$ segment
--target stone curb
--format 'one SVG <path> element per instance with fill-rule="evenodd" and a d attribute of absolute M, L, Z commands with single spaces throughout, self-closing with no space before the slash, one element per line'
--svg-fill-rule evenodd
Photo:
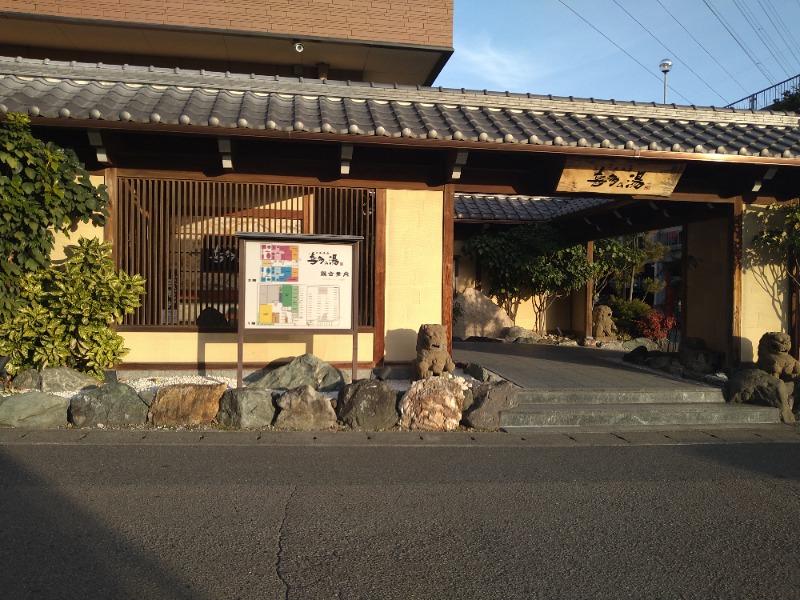
<path fill-rule="evenodd" d="M 564 447 L 677 445 L 763 443 L 800 443 L 800 427 L 780 424 L 759 427 L 701 428 L 683 428 L 679 430 L 595 431 L 516 431 L 512 433 L 391 431 L 383 432 L 342 432 L 336 431 L 302 432 L 271 431 L 159 430 L 136 429 L 124 430 L 71 429 L 48 430 L 0 428 L 0 445 L 115 445 L 300 446 L 341 447 L 461 447 L 465 448 L 508 447 Z"/>

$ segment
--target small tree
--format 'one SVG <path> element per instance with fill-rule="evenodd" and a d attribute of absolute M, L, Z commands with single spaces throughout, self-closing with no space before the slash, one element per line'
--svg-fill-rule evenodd
<path fill-rule="evenodd" d="M 642 273 L 646 265 L 664 259 L 669 253 L 668 247 L 652 239 L 651 233 L 646 233 L 607 239 L 596 241 L 594 259 L 594 302 L 598 301 L 601 294 L 613 280 L 617 293 L 622 293 L 626 288 L 628 301 L 633 300 L 633 293 L 636 277 Z M 641 281 L 643 294 L 653 293 L 663 288 L 664 284 L 652 278 L 645 278 Z"/>
<path fill-rule="evenodd" d="M 81 238 L 76 246 L 68 247 L 69 257 L 62 264 L 25 274 L 18 285 L 19 305 L 13 316 L 0 321 L 0 354 L 11 356 L 9 372 L 13 373 L 30 368 L 40 369 L 47 366 L 66 366 L 101 377 L 103 369 L 112 367 L 127 351 L 123 346 L 123 338 L 111 328 L 140 305 L 140 297 L 144 292 L 144 280 L 138 275 L 131 276 L 116 270 L 110 254 L 112 244 Z"/>
<path fill-rule="evenodd" d="M 519 304 L 531 298 L 537 317 L 537 329 L 544 333 L 546 311 L 556 298 L 571 290 L 583 286 L 592 274 L 583 246 L 571 245 L 561 232 L 549 225 L 534 223 L 499 232 L 492 232 L 473 237 L 463 246 L 463 251 L 472 256 L 488 271 L 490 278 L 488 293 L 493 296 L 515 322 Z"/>
<path fill-rule="evenodd" d="M 103 186 L 96 187 L 90 182 L 89 175 L 72 152 L 38 139 L 31 132 L 28 116 L 11 113 L 0 124 L 0 319 L 10 314 L 18 295 L 18 285 L 23 275 L 48 266 L 55 241 L 54 232 L 68 233 L 73 224 L 79 221 L 102 224 L 107 216 L 106 207 L 109 198 Z"/>
<path fill-rule="evenodd" d="M 757 264 L 761 264 L 772 259 L 783 261 L 788 276 L 794 284 L 795 289 L 800 288 L 800 204 L 773 204 L 763 213 L 762 224 L 765 229 L 756 234 L 753 239 L 753 245 L 756 250 L 761 251 L 761 256 L 750 253 L 750 258 Z M 778 227 L 770 226 L 770 217 L 777 212 L 782 225 Z"/>

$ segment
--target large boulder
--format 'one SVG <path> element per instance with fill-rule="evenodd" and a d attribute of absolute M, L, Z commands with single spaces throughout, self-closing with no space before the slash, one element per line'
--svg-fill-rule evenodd
<path fill-rule="evenodd" d="M 392 428 L 397 424 L 399 417 L 397 410 L 397 395 L 383 381 L 367 379 L 362 379 L 346 386 L 339 395 L 336 410 L 337 417 L 340 422 L 355 429 L 364 430 L 379 430 Z"/>
<path fill-rule="evenodd" d="M 69 412 L 70 420 L 76 427 L 93 427 L 98 425 L 111 426 L 120 426 L 141 425 L 145 424 L 147 419 L 148 407 L 133 388 L 123 383 L 110 383 L 93 391 L 73 397 L 70 402 Z"/>
<path fill-rule="evenodd" d="M 795 418 L 792 412 L 794 400 L 792 393 L 793 384 L 784 382 L 776 377 L 756 368 L 738 370 L 730 379 L 728 389 L 728 398 L 731 403 L 748 403 L 775 407 L 781 409 L 781 418 L 786 422 L 794 422 Z"/>
<path fill-rule="evenodd" d="M 481 382 L 496 382 L 503 381 L 502 377 L 501 377 L 478 364 L 472 363 L 468 363 L 463 369 L 466 374 Z"/>
<path fill-rule="evenodd" d="M 518 406 L 516 392 L 517 388 L 511 382 L 503 382 L 494 384 L 484 384 L 473 388 L 474 401 L 470 407 L 464 414 L 462 420 L 469 426 L 477 429 L 496 430 L 500 425 L 500 412 Z"/>
<path fill-rule="evenodd" d="M 69 398 L 62 397 L 51 394 L 35 391 L 31 391 L 7 396 L 0 396 L 0 426 L 30 428 L 55 428 L 67 426 L 67 415 L 70 402 Z"/>
<path fill-rule="evenodd" d="M 94 389 L 100 387 L 101 382 L 88 375 L 67 367 L 46 367 L 41 372 L 41 391 L 48 393 L 79 391 Z"/>
<path fill-rule="evenodd" d="M 149 418 L 152 424 L 158 426 L 192 426 L 210 424 L 214 421 L 218 412 L 220 401 L 227 388 L 225 383 L 211 385 L 181 384 L 164 386 L 159 389 L 150 408 Z"/>
<path fill-rule="evenodd" d="M 253 389 L 249 388 L 233 389 L 226 391 L 220 402 L 217 418 L 218 425 L 239 428 L 258 429 L 270 426 L 274 420 L 275 412 L 272 391 L 267 389 Z"/>
<path fill-rule="evenodd" d="M 276 403 L 280 409 L 275 420 L 275 426 L 279 428 L 306 431 L 329 429 L 335 425 L 337 418 L 330 399 L 310 386 L 305 385 L 288 391 L 278 398 Z"/>
<path fill-rule="evenodd" d="M 306 354 L 296 358 L 286 365 L 267 373 L 262 377 L 250 383 L 248 387 L 252 389 L 292 389 L 306 385 L 321 391 L 338 392 L 344 387 L 346 380 L 344 373 L 340 370 L 312 355 Z"/>
<path fill-rule="evenodd" d="M 455 302 L 462 308 L 462 315 L 453 325 L 453 336 L 466 341 L 469 337 L 485 337 L 498 338 L 506 328 L 514 326 L 513 322 L 506 312 L 481 292 L 473 288 L 468 288 L 462 293 L 457 293 Z"/>
<path fill-rule="evenodd" d="M 461 383 L 455 379 L 437 377 L 415 382 L 402 398 L 400 403 L 401 427 L 409 429 L 449 431 L 457 429 L 461 420 L 464 398 L 464 393 Z"/>
<path fill-rule="evenodd" d="M 678 353 L 678 361 L 689 371 L 702 374 L 708 374 L 716 372 L 720 367 L 722 362 L 722 358 L 721 354 L 708 348 L 704 340 L 700 338 L 687 337 L 682 340 L 679 346 Z"/>
<path fill-rule="evenodd" d="M 638 347 L 643 347 L 650 351 L 654 351 L 659 349 L 658 343 L 648 338 L 634 338 L 636 339 L 624 341 L 622 344 L 622 349 L 630 351 Z M 602 347 L 606 347 L 604 342 Z"/>
<path fill-rule="evenodd" d="M 11 383 L 12 388 L 22 391 L 41 391 L 41 375 L 37 369 L 26 369 L 15 376 Z"/>

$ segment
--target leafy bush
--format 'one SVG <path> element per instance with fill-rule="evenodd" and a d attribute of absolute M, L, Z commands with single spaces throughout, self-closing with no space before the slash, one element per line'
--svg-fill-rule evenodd
<path fill-rule="evenodd" d="M 112 367 L 128 351 L 123 346 L 123 339 L 111 327 L 140 305 L 140 297 L 144 292 L 144 279 L 138 275 L 130 276 L 121 271 L 116 271 L 110 253 L 112 244 L 81 238 L 76 246 L 68 247 L 68 257 L 62 264 L 41 269 L 23 276 L 18 284 L 19 306 L 15 313 L 0 322 L 0 354 L 11 356 L 8 372 L 15 373 L 28 368 L 40 369 L 47 366 L 68 366 L 95 376 L 101 376 L 103 369 Z"/>
<path fill-rule="evenodd" d="M 0 123 L 0 318 L 12 314 L 19 296 L 17 287 L 26 274 L 48 266 L 55 239 L 54 232 L 68 233 L 74 223 L 81 221 L 102 224 L 107 216 L 108 196 L 103 186 L 95 187 L 74 153 L 38 139 L 30 131 L 30 119 L 25 115 L 10 113 Z"/>
<path fill-rule="evenodd" d="M 675 326 L 676 322 L 675 318 L 670 316 L 666 316 L 663 312 L 653 309 L 643 318 L 638 321 L 638 326 L 643 336 L 654 340 L 667 338 L 670 330 Z"/>
<path fill-rule="evenodd" d="M 629 336 L 634 338 L 643 336 L 639 323 L 653 310 L 651 306 L 640 299 L 628 300 L 615 296 L 610 296 L 606 302 L 607 305 L 611 307 L 613 313 L 612 317 L 620 334 Z"/>

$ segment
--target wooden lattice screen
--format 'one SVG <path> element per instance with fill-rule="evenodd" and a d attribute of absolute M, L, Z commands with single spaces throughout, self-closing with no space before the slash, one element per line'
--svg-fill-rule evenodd
<path fill-rule="evenodd" d="M 129 273 L 139 273 L 148 281 L 142 307 L 125 319 L 123 326 L 133 328 L 191 328 L 236 329 L 238 290 L 238 253 L 234 233 L 239 232 L 305 233 L 364 236 L 360 259 L 359 326 L 369 327 L 374 324 L 375 220 L 376 193 L 369 189 L 346 189 L 274 184 L 221 182 L 187 179 L 159 179 L 121 176 L 117 178 L 114 218 L 114 249 L 117 266 Z"/>

